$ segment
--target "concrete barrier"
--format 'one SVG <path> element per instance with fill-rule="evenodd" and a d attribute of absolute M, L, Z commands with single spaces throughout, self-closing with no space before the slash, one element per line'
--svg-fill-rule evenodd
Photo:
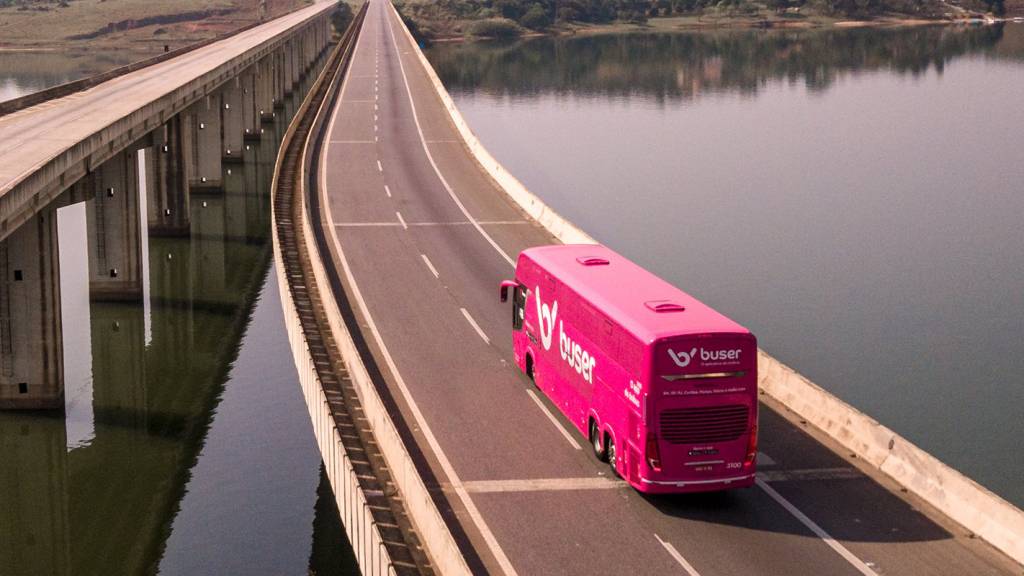
<path fill-rule="evenodd" d="M 283 250 L 278 230 L 279 215 L 275 207 L 275 202 L 271 202 L 273 255 L 284 319 L 290 347 L 325 469 L 333 490 L 341 519 L 353 549 L 362 574 L 375 576 L 396 574 L 380 529 L 375 520 L 368 500 L 357 477 L 357 473 L 336 426 L 326 392 L 318 375 L 286 273 Z M 298 123 L 294 121 L 289 127 L 282 141 L 275 167 L 271 189 L 276 193 L 286 151 L 295 134 Z M 294 116 L 299 119 L 308 111 L 318 83 L 330 80 L 327 66 Z M 302 210 L 303 240 L 307 246 L 315 247 L 307 212 Z M 318 260 L 313 267 L 318 286 L 328 286 L 321 266 L 317 268 Z"/>
<path fill-rule="evenodd" d="M 759 349 L 759 384 L 764 391 L 857 456 L 1018 562 L 1024 564 L 1024 512 L 929 454 L 873 419 L 808 380 L 763 351 Z M 466 145 L 477 161 L 513 201 L 563 243 L 597 243 L 594 239 L 577 226 L 554 211 L 513 176 L 483 147 L 462 116 L 431 65 L 407 29 L 402 26 L 425 70 Z"/>

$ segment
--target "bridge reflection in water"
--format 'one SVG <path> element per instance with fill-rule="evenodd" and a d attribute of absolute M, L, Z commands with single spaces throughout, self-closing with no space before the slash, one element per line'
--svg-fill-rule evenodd
<path fill-rule="evenodd" d="M 90 290 L 88 226 L 87 201 L 55 210 L 59 254 L 43 253 L 41 259 L 59 259 L 65 411 L 0 411 L 0 572 L 7 576 L 46 574 L 127 574 L 167 572 L 161 561 L 196 465 L 242 347 L 270 267 L 269 187 L 279 142 L 308 84 L 308 78 L 279 108 L 272 119 L 261 122 L 262 137 L 246 139 L 238 155 L 220 164 L 220 186 L 192 186 L 187 230 L 171 230 L 151 224 L 142 241 L 142 298 L 105 298 Z M 356 569 L 345 543 L 333 497 L 321 471 L 309 470 L 314 487 L 319 476 L 312 541 L 308 542 L 309 568 L 318 572 Z M 140 216 L 153 201 L 153 173 L 161 168 L 145 151 L 140 157 Z M 284 387 L 281 396 L 294 396 L 297 407 L 302 406 L 297 385 L 286 379 L 265 384 Z M 260 350 L 255 355 L 282 354 L 282 365 L 292 370 L 287 350 L 283 343 L 278 350 Z M 264 465 L 272 467 L 280 454 L 260 454 Z M 303 408 L 295 413 L 308 434 L 309 423 Z M 311 434 L 304 439 L 311 455 L 317 455 Z M 307 566 L 293 566 L 294 573 L 306 573 Z M 265 304 L 277 308 L 276 296 Z"/>

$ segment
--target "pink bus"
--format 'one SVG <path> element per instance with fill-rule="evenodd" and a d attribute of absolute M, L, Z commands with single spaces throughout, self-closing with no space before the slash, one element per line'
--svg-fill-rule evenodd
<path fill-rule="evenodd" d="M 606 247 L 598 245 L 561 245 L 530 248 L 519 254 L 514 281 L 502 281 L 500 295 L 503 303 L 512 289 L 514 358 L 517 364 L 589 440 L 598 459 L 609 462 L 613 471 L 641 492 L 660 493 L 719 490 L 750 486 L 754 481 L 757 438 L 757 347 L 755 337 L 746 329 Z"/>

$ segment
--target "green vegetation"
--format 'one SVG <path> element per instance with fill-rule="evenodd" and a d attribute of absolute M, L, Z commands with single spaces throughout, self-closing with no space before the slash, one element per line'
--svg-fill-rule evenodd
<path fill-rule="evenodd" d="M 527 31 L 572 31 L 584 26 L 618 23 L 644 25 L 654 18 L 695 19 L 681 24 L 721 26 L 730 22 L 764 26 L 796 26 L 840 20 L 905 19 L 953 19 L 1005 14 L 1007 0 L 400 0 L 399 7 L 405 19 L 414 22 L 421 40 L 468 35 L 494 37 L 513 35 L 510 22 Z"/>

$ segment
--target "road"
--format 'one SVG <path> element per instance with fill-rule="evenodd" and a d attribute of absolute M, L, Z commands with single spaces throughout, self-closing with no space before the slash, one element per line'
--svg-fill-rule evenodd
<path fill-rule="evenodd" d="M 378 385 L 394 398 L 416 444 L 411 450 L 424 458 L 454 514 L 452 524 L 476 570 L 497 574 L 703 574 L 1021 574 L 1021 568 L 935 513 L 926 515 L 886 480 L 865 475 L 853 459 L 839 455 L 771 405 L 761 405 L 761 475 L 757 487 L 736 492 L 648 498 L 609 478 L 608 467 L 595 459 L 585 441 L 512 364 L 510 306 L 497 302 L 497 283 L 513 276 L 512 262 L 522 248 L 557 242 L 514 206 L 476 164 L 461 141 L 387 0 L 372 0 L 351 67 L 330 120 L 319 168 L 319 184 L 346 292 L 380 377 Z"/>

